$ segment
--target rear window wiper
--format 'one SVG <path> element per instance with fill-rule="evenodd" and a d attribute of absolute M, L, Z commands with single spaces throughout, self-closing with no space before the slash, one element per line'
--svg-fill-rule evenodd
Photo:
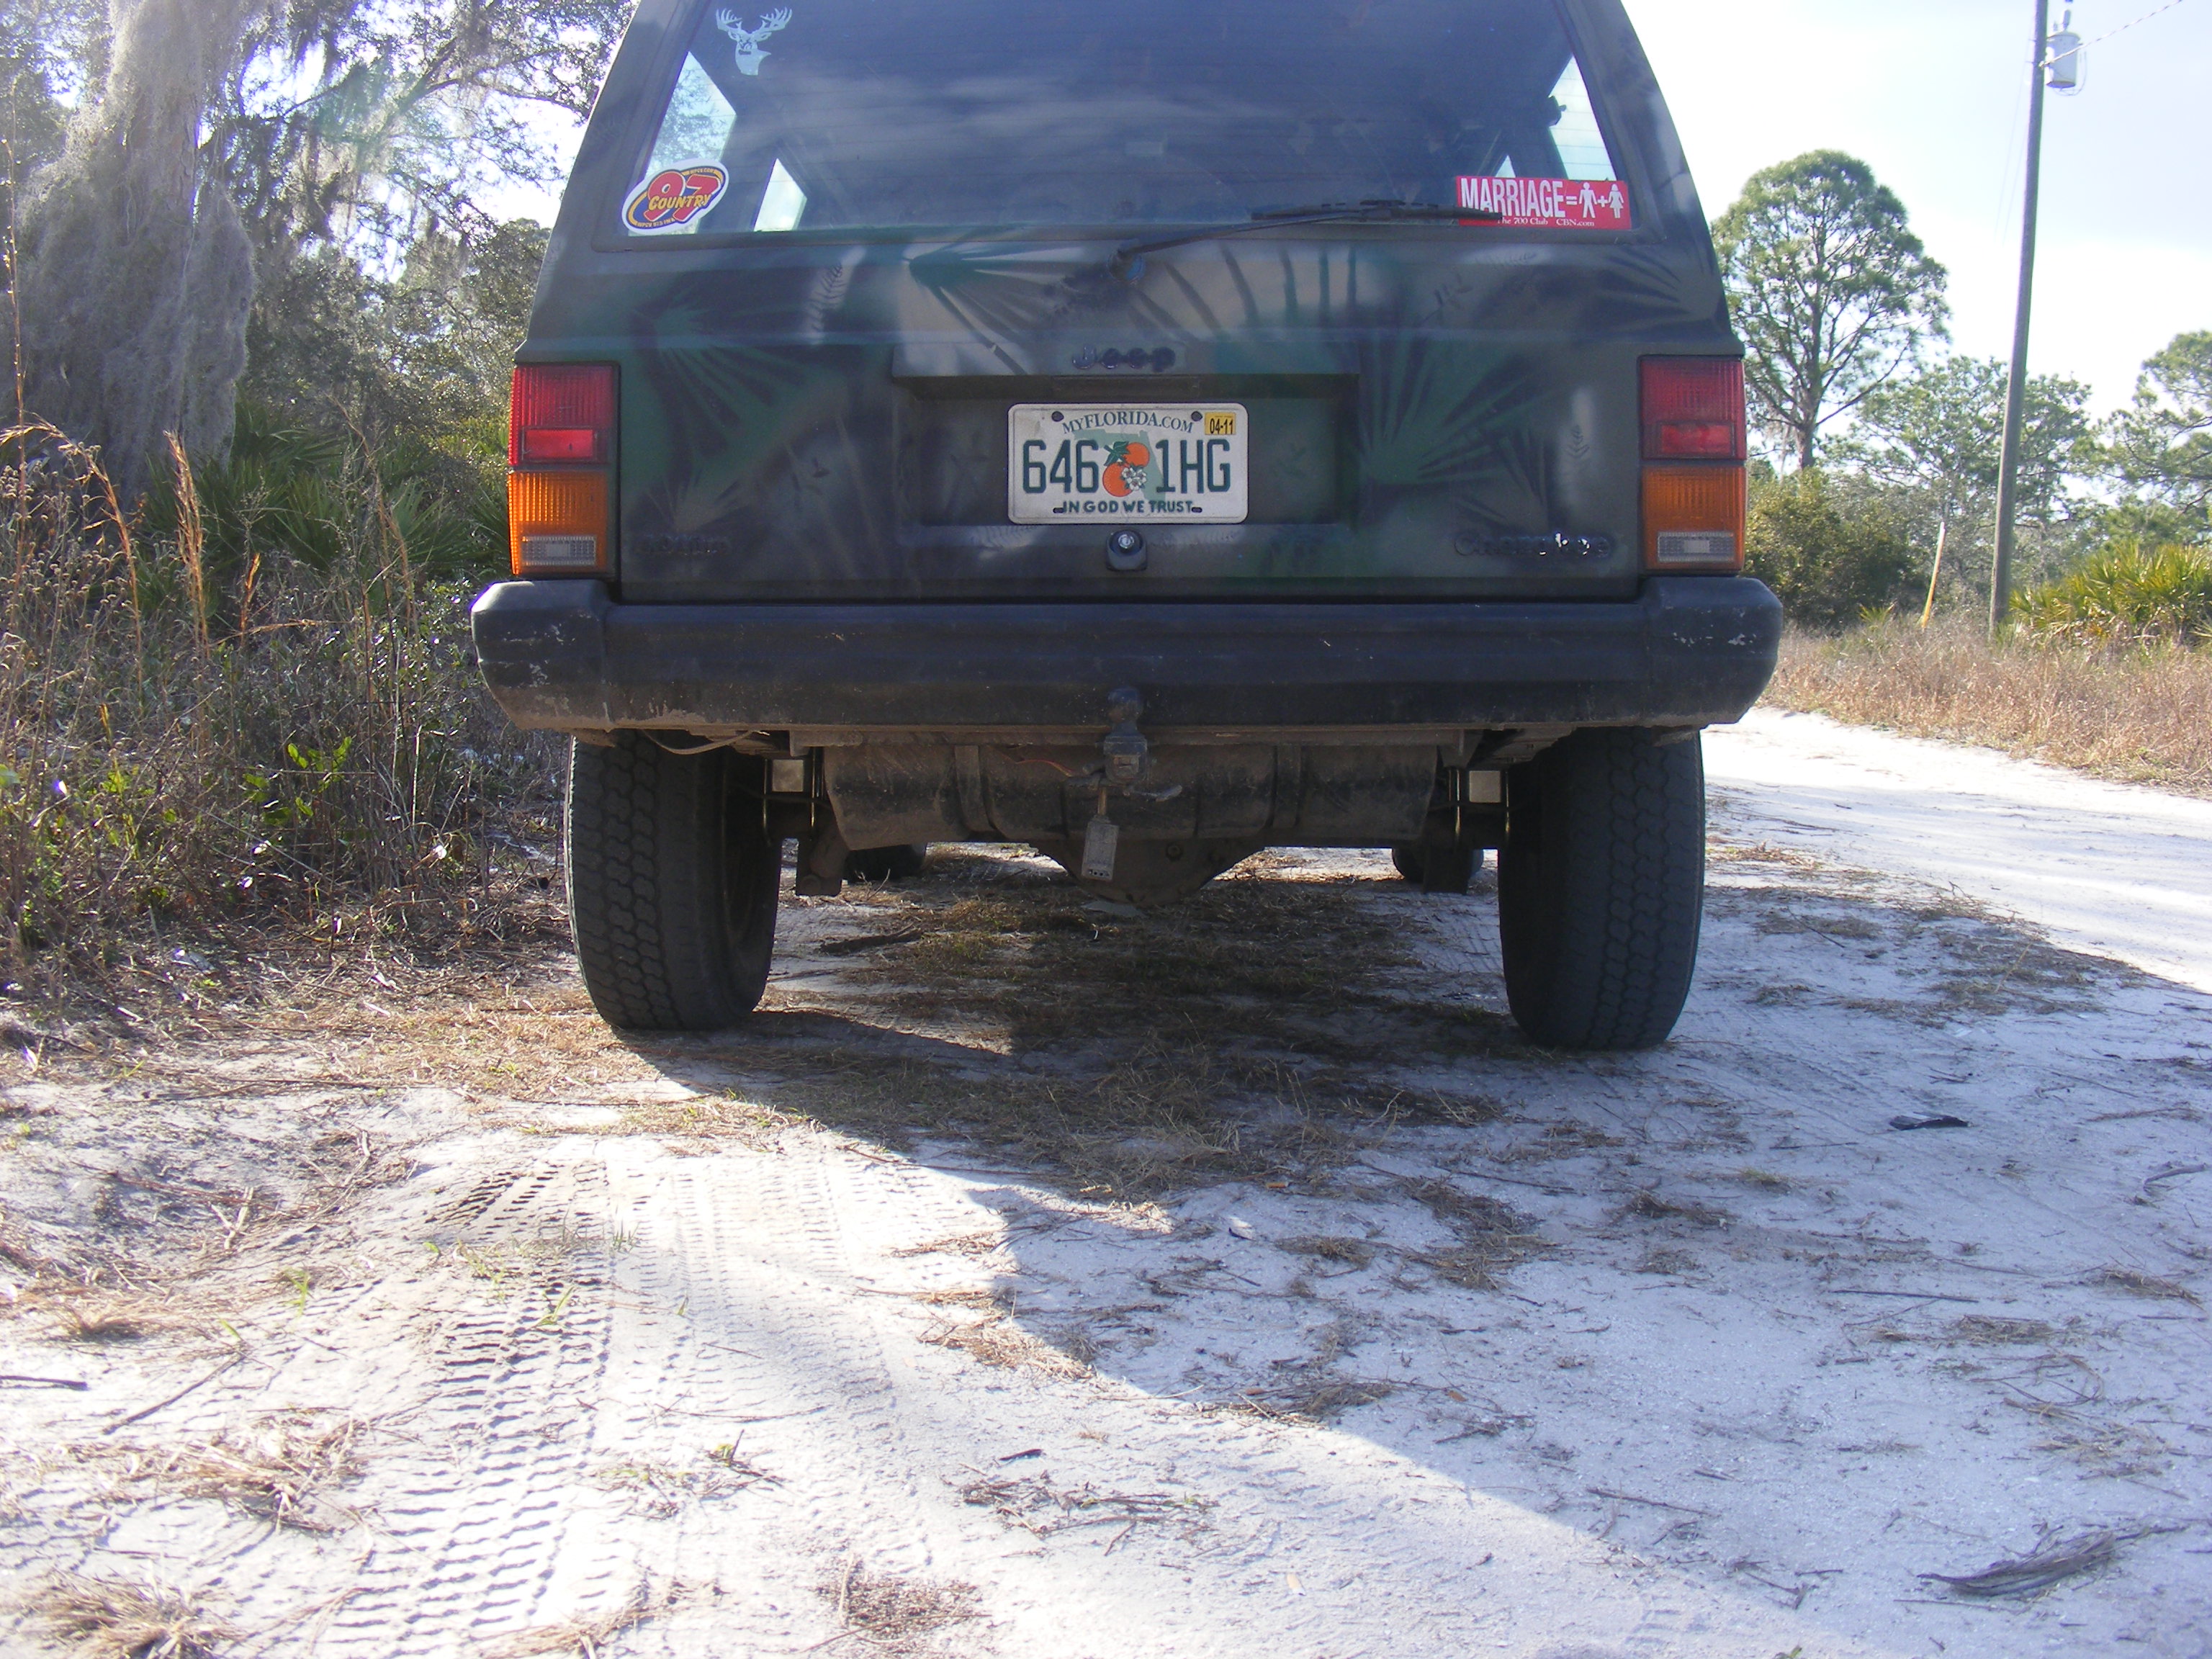
<path fill-rule="evenodd" d="M 1339 222 L 1499 222 L 1504 216 L 1496 211 L 1382 198 L 1254 211 L 1249 220 L 1212 226 L 1159 238 L 1127 241 L 1118 247 L 1107 265 L 1110 275 L 1132 283 L 1143 274 L 1144 255 L 1206 240 L 1286 226 Z"/>

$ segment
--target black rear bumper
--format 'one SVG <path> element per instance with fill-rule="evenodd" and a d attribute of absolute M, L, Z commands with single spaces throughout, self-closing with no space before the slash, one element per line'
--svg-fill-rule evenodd
<path fill-rule="evenodd" d="M 1147 730 L 1703 724 L 1737 720 L 1762 691 L 1775 663 L 1782 617 L 1773 594 L 1749 578 L 1679 577 L 1646 580 L 1638 598 L 1626 602 L 794 604 L 622 605 L 597 580 L 503 581 L 485 591 L 472 609 L 475 642 L 487 684 L 507 714 L 524 727 L 692 729 L 1082 727 L 1103 726 L 1105 694 L 1125 685 L 1142 693 Z"/>

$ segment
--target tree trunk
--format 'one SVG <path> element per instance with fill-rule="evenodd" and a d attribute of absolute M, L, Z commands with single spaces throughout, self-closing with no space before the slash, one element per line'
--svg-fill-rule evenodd
<path fill-rule="evenodd" d="M 1918 625 L 1924 629 L 1929 625 L 1932 614 L 1932 608 L 1943 561 L 1948 534 L 1948 507 L 1939 516 L 1939 529 L 1923 610 Z"/>
<path fill-rule="evenodd" d="M 194 457 L 227 453 L 254 285 L 250 240 L 226 189 L 204 165 L 198 144 L 211 88 L 229 70 L 253 8 L 251 0 L 113 0 L 114 50 L 105 86 L 72 131 L 63 156 L 33 179 L 17 227 L 27 410 L 100 449 L 119 495 L 131 503 L 143 492 L 173 433 Z"/>

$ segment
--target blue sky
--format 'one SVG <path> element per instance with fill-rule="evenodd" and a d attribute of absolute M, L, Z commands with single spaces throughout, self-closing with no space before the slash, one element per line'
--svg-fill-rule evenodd
<path fill-rule="evenodd" d="M 2017 255 L 2033 7 L 2025 0 L 1626 0 L 1669 100 L 1709 214 L 1722 211 L 1757 168 L 1818 147 L 1857 154 L 1902 198 L 1930 252 L 1950 268 L 1955 348 L 1984 356 L 2008 353 Z M 2125 401 L 2140 362 L 2180 331 L 2212 326 L 2212 0 L 2185 0 L 2088 50 L 2082 90 L 2047 99 L 2042 211 L 2031 360 L 2034 372 L 2069 374 L 2091 384 L 2100 409 Z M 2160 0 L 2090 0 L 2072 9 L 2075 32 L 2089 40 L 2149 12 Z"/>
<path fill-rule="evenodd" d="M 1900 195 L 1932 254 L 1950 268 L 1954 347 L 1983 356 L 2008 353 L 2020 213 L 2033 0 L 1625 0 L 1665 88 L 1709 213 L 1721 212 L 1756 169 L 1815 148 L 1838 148 L 1860 155 Z M 2182 0 L 2088 50 L 2082 90 L 2047 100 L 2042 223 L 2031 364 L 2036 373 L 2065 373 L 2090 383 L 2100 410 L 2126 400 L 2141 361 L 2184 330 L 2212 330 L 2212 0 Z M 2075 31 L 2090 40 L 2150 12 L 2161 0 L 2088 0 L 2072 9 Z M 551 202 L 537 191 L 514 191 L 499 209 L 550 219 Z M 549 135 L 566 160 L 575 135 Z"/>

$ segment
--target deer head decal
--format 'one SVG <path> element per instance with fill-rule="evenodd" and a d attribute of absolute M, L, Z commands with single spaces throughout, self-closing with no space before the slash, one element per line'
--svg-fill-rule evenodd
<path fill-rule="evenodd" d="M 781 8 L 765 15 L 757 27 L 749 31 L 744 27 L 741 15 L 726 9 L 716 11 L 715 21 L 719 28 L 735 42 L 736 68 L 745 76 L 758 76 L 762 60 L 768 55 L 759 43 L 766 37 L 786 27 L 793 16 L 789 8 Z"/>

